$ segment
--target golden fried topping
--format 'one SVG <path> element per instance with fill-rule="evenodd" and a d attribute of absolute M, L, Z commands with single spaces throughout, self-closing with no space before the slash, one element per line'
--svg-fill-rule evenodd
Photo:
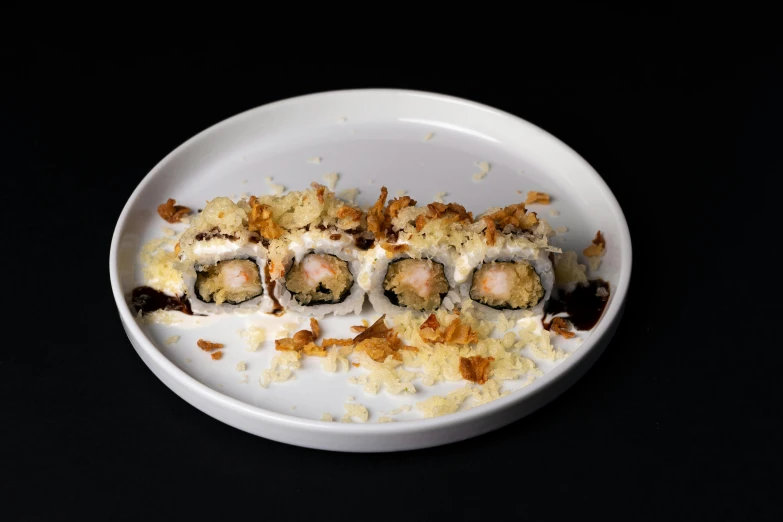
<path fill-rule="evenodd" d="M 396 218 L 400 211 L 406 207 L 415 206 L 417 202 L 408 196 L 402 196 L 404 197 L 397 198 L 391 201 L 388 206 L 387 211 L 389 218 L 392 219 Z"/>
<path fill-rule="evenodd" d="M 393 254 L 407 251 L 410 247 L 406 244 L 390 244 L 386 242 L 382 242 L 380 245 L 387 253 L 387 257 L 393 257 Z"/>
<path fill-rule="evenodd" d="M 223 354 L 223 352 L 222 351 L 218 351 L 210 354 L 212 359 L 214 360 L 218 360 L 222 358 Z"/>
<path fill-rule="evenodd" d="M 502 230 L 509 225 L 521 230 L 527 230 L 532 228 L 537 225 L 538 221 L 536 213 L 532 212 L 528 213 L 523 202 L 505 207 L 488 216 L 495 224 L 497 229 Z"/>
<path fill-rule="evenodd" d="M 159 205 L 157 209 L 159 216 L 169 223 L 179 223 L 181 219 L 191 213 L 191 209 L 185 206 L 175 205 L 176 200 L 169 198 L 166 203 Z"/>
<path fill-rule="evenodd" d="M 362 214 L 362 210 L 346 205 L 344 205 L 337 209 L 337 214 L 338 219 L 348 218 L 350 222 L 351 221 L 361 221 Z"/>
<path fill-rule="evenodd" d="M 568 321 L 561 317 L 555 317 L 551 322 L 550 326 L 550 330 L 554 333 L 563 337 L 567 339 L 573 338 L 576 333 L 569 331 L 570 325 Z"/>
<path fill-rule="evenodd" d="M 524 204 L 549 204 L 551 200 L 549 194 L 542 192 L 532 191 L 527 192 L 527 198 Z"/>
<path fill-rule="evenodd" d="M 387 230 L 389 230 L 391 225 L 389 217 L 384 211 L 384 207 L 388 193 L 387 187 L 383 186 L 379 197 L 372 207 L 369 208 L 367 212 L 367 224 L 368 230 L 374 234 L 376 238 L 380 238 L 385 237 Z"/>
<path fill-rule="evenodd" d="M 603 255 L 605 248 L 606 243 L 604 237 L 599 229 L 594 239 L 592 240 L 592 244 L 583 250 L 583 254 L 588 257 L 595 257 Z"/>
<path fill-rule="evenodd" d="M 323 348 L 328 348 L 332 346 L 350 346 L 356 343 L 354 343 L 353 339 L 342 339 L 328 338 L 323 340 L 322 345 Z"/>
<path fill-rule="evenodd" d="M 311 185 L 316 191 L 316 196 L 320 204 L 324 204 L 324 194 L 326 190 L 326 187 L 317 183 L 313 182 Z"/>
<path fill-rule="evenodd" d="M 487 245 L 494 246 L 496 242 L 497 229 L 495 223 L 491 217 L 484 217 L 483 220 L 486 224 L 486 229 L 485 233 L 486 241 Z"/>
<path fill-rule="evenodd" d="M 214 343 L 207 341 L 203 339 L 200 339 L 196 342 L 198 347 L 205 351 L 210 351 L 216 349 L 223 348 L 225 344 L 219 343 Z"/>
<path fill-rule="evenodd" d="M 310 325 L 312 333 L 315 339 L 317 339 L 320 335 L 320 327 L 318 321 L 314 318 L 310 318 Z"/>
<path fill-rule="evenodd" d="M 478 334 L 467 325 L 463 324 L 458 316 L 446 327 L 441 326 L 433 313 L 421 324 L 419 333 L 421 338 L 428 342 L 435 343 L 456 344 L 465 345 L 478 342 Z"/>
<path fill-rule="evenodd" d="M 362 325 L 358 325 L 354 326 L 351 326 L 350 329 L 353 332 L 358 334 L 363 332 L 369 327 Z"/>
<path fill-rule="evenodd" d="M 359 343 L 364 340 L 372 338 L 378 338 L 385 339 L 389 330 L 385 323 L 385 313 L 374 323 L 358 335 L 353 339 L 354 343 Z"/>
<path fill-rule="evenodd" d="M 473 223 L 473 216 L 471 212 L 467 212 L 463 206 L 456 203 L 450 203 L 446 204 L 437 202 L 434 202 L 427 205 L 427 211 L 416 218 L 415 225 L 417 231 L 421 231 L 428 222 L 436 219 L 440 219 L 444 220 L 448 223 L 455 223 L 459 222 L 466 223 Z"/>
<path fill-rule="evenodd" d="M 311 342 L 303 347 L 303 351 L 306 355 L 324 357 L 328 355 L 325 349 Z"/>
<path fill-rule="evenodd" d="M 312 318 L 310 320 L 311 331 L 305 330 L 298 331 L 290 338 L 284 338 L 275 340 L 275 349 L 278 351 L 291 351 L 302 352 L 307 355 L 318 356 L 326 356 L 327 353 L 323 347 L 319 346 L 314 342 L 320 334 L 320 327 L 316 319 Z"/>
<path fill-rule="evenodd" d="M 464 379 L 480 384 L 484 384 L 489 379 L 489 365 L 495 358 L 491 357 L 472 356 L 467 358 L 463 357 L 460 357 L 459 367 L 460 373 Z"/>
<path fill-rule="evenodd" d="M 377 362 L 384 362 L 390 354 L 394 360 L 402 360 L 402 358 L 399 354 L 386 339 L 374 338 L 369 338 L 362 341 L 356 346 L 355 351 L 364 352 L 372 359 Z"/>
<path fill-rule="evenodd" d="M 251 208 L 248 218 L 248 230 L 259 232 L 261 236 L 267 239 L 276 239 L 280 237 L 285 233 L 284 229 L 274 222 L 272 218 L 271 208 L 267 205 L 260 204 L 256 197 L 252 196 L 248 202 Z"/>
<path fill-rule="evenodd" d="M 424 321 L 420 327 L 420 330 L 424 330 L 426 328 L 432 329 L 433 331 L 438 329 L 440 325 L 434 313 L 433 313 Z"/>

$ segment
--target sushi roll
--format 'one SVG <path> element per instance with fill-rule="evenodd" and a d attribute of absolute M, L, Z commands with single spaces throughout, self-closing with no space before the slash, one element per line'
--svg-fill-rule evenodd
<path fill-rule="evenodd" d="M 374 260 L 365 268 L 370 272 L 369 298 L 376 312 L 389 314 L 407 311 L 430 313 L 441 308 L 451 310 L 460 299 L 455 289 L 453 261 L 448 249 L 435 250 L 427 249 L 419 251 L 407 250 L 391 255 L 381 247 L 376 247 Z"/>
<path fill-rule="evenodd" d="M 551 294 L 554 283 L 554 273 L 548 250 L 527 247 L 519 248 L 512 243 L 489 253 L 474 270 L 468 282 L 460 286 L 463 298 L 471 299 L 480 309 L 501 311 L 507 315 L 522 315 L 517 313 L 526 310 L 541 311 Z"/>
<path fill-rule="evenodd" d="M 245 210 L 227 198 L 214 198 L 205 208 L 179 242 L 179 262 L 177 267 L 182 275 L 192 310 L 195 314 L 249 313 L 260 311 L 269 312 L 273 304 L 264 291 L 265 285 L 264 268 L 266 264 L 265 250 L 258 236 L 247 230 Z"/>
<path fill-rule="evenodd" d="M 275 296 L 286 309 L 318 318 L 330 313 L 341 315 L 352 313 L 360 313 L 364 302 L 365 291 L 359 283 L 359 277 L 362 271 L 362 252 L 356 248 L 352 238 L 348 235 L 331 229 L 304 232 L 291 237 L 287 246 L 289 254 L 284 264 L 285 269 L 275 281 Z"/>

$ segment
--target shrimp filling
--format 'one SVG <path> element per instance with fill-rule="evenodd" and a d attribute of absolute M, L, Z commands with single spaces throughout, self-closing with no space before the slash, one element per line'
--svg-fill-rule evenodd
<path fill-rule="evenodd" d="M 238 304 L 254 298 L 261 295 L 263 291 L 259 268 L 253 260 L 245 259 L 236 259 L 217 262 L 215 265 L 199 268 L 195 289 L 198 296 L 203 302 L 221 304 L 225 302 L 232 304 Z"/>
<path fill-rule="evenodd" d="M 383 283 L 384 293 L 393 304 L 404 307 L 424 311 L 430 311 L 439 307 L 443 297 L 449 292 L 449 285 L 445 277 L 443 265 L 427 259 L 401 259 L 390 264 Z"/>
<path fill-rule="evenodd" d="M 516 262 L 495 262 L 483 264 L 474 274 L 470 294 L 471 299 L 497 309 L 521 309 L 535 306 L 541 299 L 545 293 L 539 277 L 531 265 L 525 261 Z"/>
<path fill-rule="evenodd" d="M 295 263 L 286 275 L 286 287 L 301 305 L 310 305 L 342 302 L 348 295 L 353 284 L 353 277 L 346 261 L 332 255 L 309 253 L 299 263 Z"/>

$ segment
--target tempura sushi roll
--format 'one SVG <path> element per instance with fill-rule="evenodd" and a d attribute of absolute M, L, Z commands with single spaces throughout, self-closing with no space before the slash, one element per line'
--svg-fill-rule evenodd
<path fill-rule="evenodd" d="M 462 298 L 469 298 L 480 308 L 499 310 L 509 315 L 522 310 L 541 310 L 550 296 L 554 282 L 554 274 L 548 251 L 534 248 L 516 248 L 508 246 L 487 256 L 474 270 L 469 281 L 461 286 Z"/>
<path fill-rule="evenodd" d="M 447 249 L 439 251 L 426 250 L 422 251 L 408 250 L 393 254 L 390 258 L 387 251 L 378 246 L 375 251 L 376 259 L 367 265 L 367 269 L 370 273 L 370 281 L 369 298 L 376 312 L 389 314 L 407 311 L 430 313 L 441 308 L 451 310 L 460 299 L 458 293 L 454 290 L 453 261 Z"/>
<path fill-rule="evenodd" d="M 270 299 L 265 294 L 264 268 L 266 264 L 266 254 L 259 237 L 246 229 L 246 210 L 226 198 L 216 198 L 209 202 L 191 226 L 182 236 L 178 245 L 180 261 L 177 268 L 181 271 L 193 312 L 197 314 L 245 313 L 270 311 L 272 305 Z"/>
<path fill-rule="evenodd" d="M 290 239 L 288 246 L 290 254 L 286 260 L 284 273 L 275 280 L 275 296 L 286 309 L 318 318 L 330 313 L 341 315 L 352 313 L 360 313 L 363 305 L 365 292 L 358 280 L 362 270 L 361 253 L 355 246 L 350 236 L 333 230 L 307 231 Z"/>

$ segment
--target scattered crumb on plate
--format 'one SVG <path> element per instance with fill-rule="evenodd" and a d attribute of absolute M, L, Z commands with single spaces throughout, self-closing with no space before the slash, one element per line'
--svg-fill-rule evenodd
<path fill-rule="evenodd" d="M 382 418 L 381 416 L 378 420 L 379 423 L 385 423 L 396 422 L 391 417 L 383 416 Z"/>
<path fill-rule="evenodd" d="M 435 202 L 442 203 L 444 202 L 443 198 L 447 196 L 449 194 L 446 192 L 439 192 L 435 194 L 434 199 Z"/>
<path fill-rule="evenodd" d="M 180 336 L 176 335 L 174 335 L 169 337 L 164 341 L 166 345 L 170 345 L 178 342 L 180 338 Z"/>
<path fill-rule="evenodd" d="M 189 364 L 190 363 L 192 362 L 192 359 L 190 358 L 185 358 L 185 362 Z"/>
<path fill-rule="evenodd" d="M 360 404 L 350 404 L 348 403 L 344 405 L 346 412 L 341 419 L 341 422 L 355 422 L 355 419 L 358 419 L 358 422 L 366 422 L 369 418 L 369 412 L 366 407 Z"/>
<path fill-rule="evenodd" d="M 284 192 L 285 188 L 283 185 L 273 183 L 273 178 L 269 176 L 265 177 L 266 182 L 272 192 L 272 195 L 277 196 L 281 195 Z"/>
<path fill-rule="evenodd" d="M 355 401 L 355 397 L 353 396 L 349 396 L 345 399 L 350 402 Z"/>
<path fill-rule="evenodd" d="M 568 232 L 568 228 L 565 226 L 561 226 L 556 228 L 555 227 L 555 232 L 559 234 Z"/>
<path fill-rule="evenodd" d="M 347 117 L 345 116 L 341 116 L 338 120 L 339 123 L 343 123 L 347 121 Z"/>
<path fill-rule="evenodd" d="M 245 361 L 239 361 L 236 366 L 236 371 L 240 372 L 245 371 L 246 371 L 247 367 Z"/>
<path fill-rule="evenodd" d="M 164 236 L 166 236 L 170 237 L 175 235 L 176 233 L 176 231 L 168 227 L 162 227 L 162 229 Z"/>
<path fill-rule="evenodd" d="M 324 413 L 321 418 L 321 420 L 326 422 L 330 422 L 334 419 L 332 417 L 329 413 Z"/>
<path fill-rule="evenodd" d="M 407 191 L 405 190 L 399 190 L 397 191 L 396 192 L 396 197 L 400 198 L 401 197 L 405 196 L 407 193 Z"/>
<path fill-rule="evenodd" d="M 345 200 L 351 204 L 355 204 L 357 197 L 359 193 L 359 188 L 350 188 L 352 189 L 347 189 L 339 193 L 339 197 L 344 200 Z"/>
<path fill-rule="evenodd" d="M 250 325 L 246 330 L 240 330 L 240 335 L 245 341 L 247 347 L 247 351 L 256 351 L 266 339 L 266 332 L 261 326 Z"/>
<path fill-rule="evenodd" d="M 552 201 L 550 195 L 544 192 L 532 191 L 527 192 L 527 198 L 524 204 L 548 204 Z"/>
<path fill-rule="evenodd" d="M 322 158 L 317 156 L 315 157 L 313 157 L 307 160 L 308 163 L 313 164 L 319 164 L 322 162 Z"/>
<path fill-rule="evenodd" d="M 425 135 L 424 140 L 424 141 L 428 141 L 432 139 L 433 138 L 435 134 L 433 132 L 429 132 L 429 133 Z"/>
<path fill-rule="evenodd" d="M 249 182 L 247 181 L 249 180 L 245 179 L 241 181 L 241 184 L 246 184 Z"/>
<path fill-rule="evenodd" d="M 333 192 L 339 178 L 339 174 L 335 172 L 331 172 L 324 175 L 323 178 L 326 182 L 328 189 Z"/>
<path fill-rule="evenodd" d="M 249 381 L 249 377 L 247 374 L 243 374 L 241 380 L 238 382 L 241 384 L 247 384 Z"/>
<path fill-rule="evenodd" d="M 490 172 L 491 168 L 491 164 L 486 161 L 475 162 L 475 166 L 479 168 L 479 172 L 473 175 L 472 177 L 474 181 L 479 181 L 485 177 Z"/>
<path fill-rule="evenodd" d="M 560 215 L 560 213 L 559 211 L 555 209 L 551 209 L 550 211 L 549 209 L 549 215 L 552 217 L 556 217 Z"/>
<path fill-rule="evenodd" d="M 212 359 L 215 360 L 219 360 L 222 358 L 223 354 L 223 352 L 221 351 L 217 351 L 210 354 Z"/>

